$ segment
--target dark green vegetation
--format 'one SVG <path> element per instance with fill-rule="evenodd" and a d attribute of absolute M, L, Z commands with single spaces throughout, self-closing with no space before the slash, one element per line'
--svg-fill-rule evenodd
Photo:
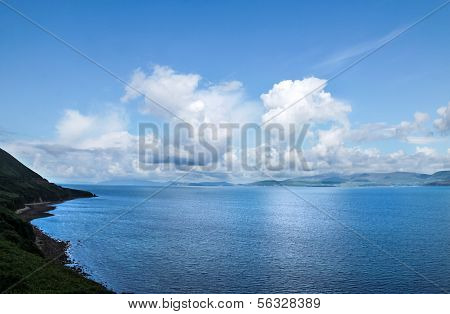
<path fill-rule="evenodd" d="M 293 186 L 316 187 L 325 187 L 346 186 L 350 187 L 363 186 L 450 186 L 450 171 L 440 171 L 431 175 L 405 172 L 381 173 L 365 173 L 348 175 L 334 174 L 328 174 L 304 177 L 300 177 L 281 181 L 269 180 L 256 182 L 249 185 L 268 186 L 274 186 L 278 185 Z"/>
<path fill-rule="evenodd" d="M 93 197 L 94 195 L 89 192 L 65 188 L 59 186 L 49 182 L 45 179 L 22 164 L 4 150 L 0 149 L 0 206 L 6 207 L 12 209 L 23 208 L 25 203 L 29 203 L 47 201 L 59 201 L 83 197 Z"/>
<path fill-rule="evenodd" d="M 87 279 L 77 272 L 62 265 L 57 262 L 52 262 L 43 267 L 48 261 L 35 243 L 35 236 L 32 226 L 20 218 L 14 211 L 24 207 L 26 203 L 49 201 L 61 201 L 81 197 L 93 197 L 93 193 L 64 188 L 51 183 L 26 167 L 0 148 L 0 292 L 17 293 L 104 293 L 108 291 L 99 284 Z M 33 275 L 26 277 L 31 273 L 38 269 Z M 13 285 L 15 287 L 5 291 Z"/>

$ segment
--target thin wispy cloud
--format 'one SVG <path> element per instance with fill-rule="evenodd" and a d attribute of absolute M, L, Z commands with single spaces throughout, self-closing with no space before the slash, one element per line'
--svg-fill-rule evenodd
<path fill-rule="evenodd" d="M 319 67 L 334 66 L 364 55 L 375 49 L 380 46 L 389 41 L 400 34 L 405 31 L 406 27 L 402 26 L 393 30 L 385 35 L 378 38 L 365 41 L 352 45 L 340 51 L 335 52 L 322 62 L 321 62 L 316 66 Z"/>

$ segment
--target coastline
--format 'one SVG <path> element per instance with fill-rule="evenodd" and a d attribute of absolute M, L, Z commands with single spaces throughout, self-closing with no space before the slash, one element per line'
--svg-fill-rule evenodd
<path fill-rule="evenodd" d="M 50 212 L 56 209 L 56 205 L 76 198 L 71 198 L 63 201 L 49 202 L 44 202 L 25 204 L 24 208 L 20 209 L 15 212 L 22 220 L 31 224 L 35 237 L 35 243 L 42 253 L 44 257 L 49 260 L 53 260 L 58 263 L 78 273 L 87 279 L 91 280 L 85 272 L 80 268 L 76 266 L 67 266 L 73 262 L 67 252 L 70 246 L 70 241 L 64 241 L 53 238 L 37 227 L 30 223 L 32 221 L 41 218 L 50 217 L 54 215 Z M 107 289 L 102 283 L 96 282 L 100 285 Z"/>
<path fill-rule="evenodd" d="M 45 202 L 26 204 L 24 208 L 16 210 L 16 214 L 23 220 L 31 224 L 35 237 L 35 243 L 41 251 L 45 258 L 52 260 L 53 259 L 67 267 L 66 264 L 70 263 L 70 259 L 67 253 L 70 243 L 66 241 L 63 241 L 52 238 L 36 226 L 32 225 L 31 221 L 41 218 L 53 216 L 53 214 L 49 212 L 57 208 L 55 205 L 60 204 L 65 201 L 59 202 Z"/>
<path fill-rule="evenodd" d="M 41 251 L 46 259 L 52 260 L 54 259 L 65 266 L 70 263 L 70 259 L 67 253 L 70 243 L 66 241 L 57 240 L 48 235 L 42 230 L 32 224 L 31 221 L 41 218 L 53 216 L 53 214 L 49 212 L 56 209 L 56 205 L 63 202 L 41 202 L 37 203 L 25 204 L 24 208 L 16 210 L 16 214 L 23 220 L 31 224 L 35 237 L 35 244 Z"/>
<path fill-rule="evenodd" d="M 32 220 L 40 218 L 54 216 L 52 215 L 54 214 L 48 213 L 56 208 L 56 206 L 53 206 L 61 203 L 63 202 L 41 202 L 39 203 L 35 203 L 27 204 L 26 203 L 24 208 L 16 210 L 15 213 L 25 221 L 27 222 L 31 222 Z"/>
<path fill-rule="evenodd" d="M 50 182 L 25 166 L 19 161 L 7 152 L 0 148 L 0 291 L 7 293 L 19 294 L 32 293 L 113 293 L 102 285 L 90 279 L 78 269 L 70 265 L 71 260 L 66 252 L 70 243 L 56 240 L 32 225 L 30 221 L 39 218 L 51 216 L 56 204 L 69 200 L 81 198 L 96 197 L 92 192 L 62 187 Z M 34 276 L 28 276 L 31 272 Z"/>

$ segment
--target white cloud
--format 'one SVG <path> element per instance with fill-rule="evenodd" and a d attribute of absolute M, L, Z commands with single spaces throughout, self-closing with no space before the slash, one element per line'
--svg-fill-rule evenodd
<path fill-rule="evenodd" d="M 432 148 L 424 146 L 420 147 L 416 147 L 416 153 L 421 154 L 423 154 L 427 156 L 435 156 L 437 155 L 436 151 Z"/>
<path fill-rule="evenodd" d="M 413 144 L 426 144 L 434 142 L 437 140 L 429 130 L 428 132 L 424 126 L 429 119 L 429 114 L 421 112 L 415 112 L 413 121 L 403 121 L 394 125 L 390 125 L 386 123 L 371 123 L 362 125 L 358 127 L 353 127 L 348 134 L 348 139 L 355 142 L 362 142 L 379 141 L 391 139 L 396 139 Z"/>
<path fill-rule="evenodd" d="M 343 146 L 345 134 L 347 133 L 347 130 L 343 128 L 333 128 L 329 130 L 318 130 L 318 143 L 312 148 L 312 152 L 318 155 L 324 157 L 333 154 L 339 149 Z"/>
<path fill-rule="evenodd" d="M 414 115 L 415 122 L 420 125 L 424 123 L 429 120 L 430 117 L 429 116 L 427 113 L 420 112 L 416 112 Z"/>
<path fill-rule="evenodd" d="M 351 106 L 334 98 L 325 88 L 326 81 L 312 77 L 301 80 L 287 80 L 274 84 L 270 90 L 260 96 L 260 102 L 246 99 L 244 88 L 240 82 L 234 81 L 203 86 L 201 76 L 197 74 L 181 74 L 168 67 L 156 66 L 150 75 L 139 69 L 134 72 L 130 82 L 131 86 L 167 107 L 171 111 L 196 126 L 203 122 L 218 124 L 228 122 L 241 123 L 266 121 L 275 116 L 271 123 L 280 123 L 285 126 L 292 123 L 298 126 L 309 122 L 312 126 L 308 131 L 307 138 L 310 145 L 302 151 L 314 173 L 338 171 L 346 172 L 373 171 L 413 171 L 432 172 L 450 167 L 450 151 L 441 155 L 430 144 L 437 140 L 427 128 L 429 117 L 428 113 L 416 112 L 413 119 L 392 125 L 385 123 L 373 123 L 352 127 L 349 118 Z M 175 168 L 166 169 L 163 159 L 152 172 L 139 169 L 138 136 L 130 133 L 127 112 L 121 106 L 112 106 L 95 113 L 84 113 L 71 109 L 66 110 L 57 123 L 55 139 L 42 142 L 8 143 L 5 147 L 13 154 L 24 157 L 32 168 L 45 176 L 62 181 L 90 181 L 95 182 L 119 178 L 172 179 L 179 173 Z M 198 163 L 196 167 L 198 178 L 219 177 L 252 180 L 258 179 L 259 173 L 247 171 L 241 167 L 242 152 L 236 144 L 228 153 L 224 148 L 226 133 L 220 133 L 214 145 L 219 149 L 218 160 L 207 160 L 207 166 L 217 162 L 219 167 L 212 172 Z M 250 164 L 267 162 L 273 165 L 281 158 L 288 160 L 285 168 L 276 173 L 278 177 L 298 175 L 297 171 L 288 170 L 289 163 L 299 157 L 295 151 L 274 143 L 250 148 L 245 154 Z M 406 153 L 403 149 L 385 153 L 375 148 L 357 146 L 362 144 L 366 145 L 373 141 L 393 140 L 418 145 L 413 153 Z M 161 139 L 156 139 L 155 149 L 160 152 L 167 148 L 173 165 L 182 161 L 191 161 L 192 156 L 187 150 L 170 145 L 165 147 Z M 155 117 L 170 122 L 177 121 L 145 99 L 140 111 L 149 119 Z M 434 121 L 435 127 L 442 132 L 448 131 L 450 106 L 438 109 L 439 118 Z M 131 88 L 126 88 L 122 101 L 129 102 L 135 99 L 143 99 L 141 95 Z M 205 148 L 199 146 L 198 137 L 183 142 L 194 146 L 197 152 Z M 276 116 L 294 102 L 306 97 L 291 108 Z M 229 162 L 235 167 L 232 172 L 228 172 Z M 317 88 L 311 95 L 305 96 Z"/>
<path fill-rule="evenodd" d="M 65 111 L 63 116 L 56 125 L 56 132 L 58 136 L 57 141 L 59 144 L 83 149 L 94 148 L 122 147 L 129 139 L 129 134 L 127 131 L 127 115 L 123 110 L 111 107 L 104 112 L 96 114 L 83 114 L 76 110 L 69 109 Z"/>
<path fill-rule="evenodd" d="M 168 67 L 155 66 L 152 73 L 147 74 L 140 69 L 135 71 L 129 84 L 135 89 L 125 88 L 125 95 L 121 98 L 124 103 L 142 96 L 136 90 L 148 97 L 145 101 L 145 105 L 141 107 L 141 112 L 172 119 L 168 113 L 158 108 L 150 99 L 154 100 L 166 108 L 175 115 L 192 124 L 197 125 L 201 123 L 224 123 L 228 122 L 241 123 L 255 121 L 259 115 L 259 109 L 257 103 L 248 101 L 245 97 L 244 90 L 241 83 L 237 81 L 230 81 L 217 84 L 212 84 L 208 86 L 201 86 L 201 76 L 197 74 L 181 74 Z"/>
<path fill-rule="evenodd" d="M 128 121 L 126 112 L 118 107 L 110 106 L 103 111 L 93 114 L 85 114 L 72 109 L 65 110 L 62 116 L 56 125 L 56 138 L 48 141 L 15 142 L 6 144 L 6 148 L 12 153 L 23 157 L 33 169 L 44 175 L 59 181 L 65 180 L 98 182 L 110 178 L 138 174 L 138 168 L 136 167 L 138 138 L 128 132 Z"/>
<path fill-rule="evenodd" d="M 57 132 L 60 138 L 65 141 L 74 141 L 78 139 L 82 136 L 87 133 L 95 126 L 94 119 L 91 117 L 82 115 L 78 111 L 74 110 L 66 110 L 63 117 L 56 126 Z"/>
<path fill-rule="evenodd" d="M 323 91 L 327 81 L 312 77 L 301 80 L 286 80 L 273 85 L 272 89 L 260 96 L 266 109 L 266 113 L 262 117 L 263 122 L 270 120 L 271 123 L 280 123 L 284 125 L 291 123 L 297 124 L 335 122 L 345 126 L 349 126 L 348 115 L 351 111 L 351 106 L 345 104 L 333 98 L 330 93 Z M 295 101 L 295 105 L 291 106 Z"/>
<path fill-rule="evenodd" d="M 427 136 L 409 136 L 405 137 L 406 142 L 413 144 L 424 145 L 434 143 L 438 141 L 439 140 L 435 137 L 431 135 Z"/>
<path fill-rule="evenodd" d="M 437 111 L 439 118 L 435 120 L 434 121 L 434 125 L 441 133 L 446 134 L 450 131 L 450 101 L 447 107 L 440 107 Z"/>

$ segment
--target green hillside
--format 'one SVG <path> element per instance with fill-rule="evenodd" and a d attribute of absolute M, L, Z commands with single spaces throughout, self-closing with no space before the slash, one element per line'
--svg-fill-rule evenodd
<path fill-rule="evenodd" d="M 57 262 L 52 262 L 27 278 L 27 276 L 35 270 L 43 266 L 48 262 L 43 254 L 35 244 L 35 236 L 32 226 L 20 218 L 14 211 L 24 207 L 26 203 L 53 201 L 61 201 L 74 198 L 95 196 L 89 192 L 64 188 L 49 182 L 22 164 L 4 150 L 0 149 L 0 292 L 13 293 L 104 293 L 108 291 L 99 284 L 87 279 L 73 270 L 63 266 Z M 9 289 L 13 285 L 20 281 L 20 283 Z"/>
<path fill-rule="evenodd" d="M 29 203 L 47 201 L 59 201 L 82 197 L 90 197 L 95 196 L 89 192 L 65 188 L 59 186 L 49 182 L 45 179 L 22 164 L 12 156 L 0 148 L 0 206 L 16 209 L 23 207 L 25 203 Z"/>

